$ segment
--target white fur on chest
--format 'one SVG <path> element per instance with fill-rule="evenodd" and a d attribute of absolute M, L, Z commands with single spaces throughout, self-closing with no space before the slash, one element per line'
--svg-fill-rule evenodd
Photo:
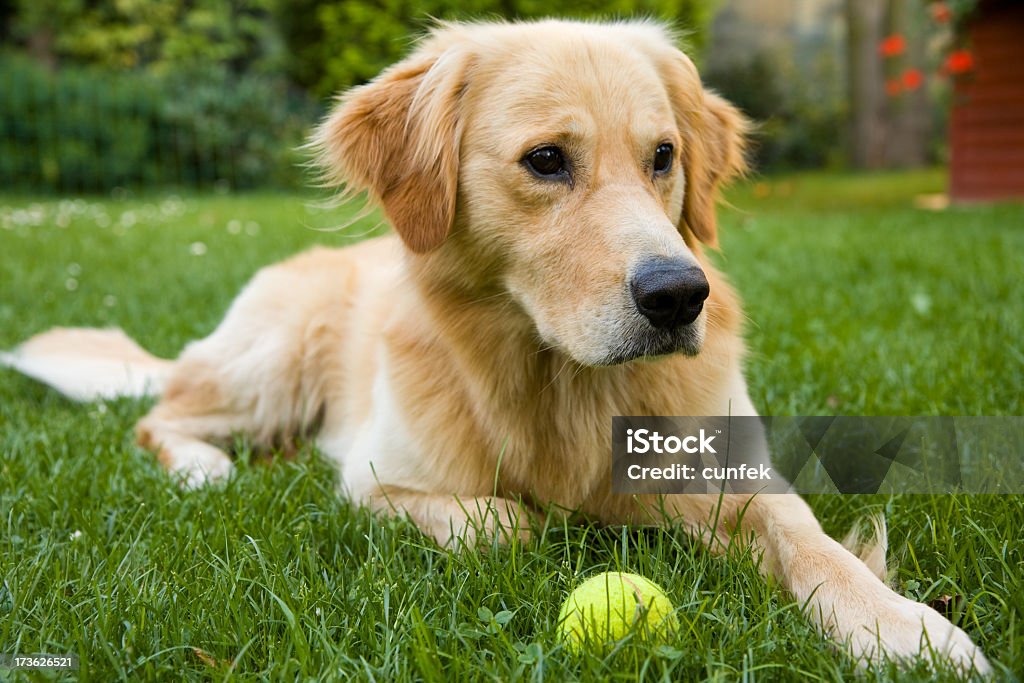
<path fill-rule="evenodd" d="M 337 465 L 340 477 L 339 486 L 346 496 L 355 501 L 360 501 L 382 486 L 394 486 L 416 490 L 422 486 L 422 474 L 418 470 L 417 444 L 406 429 L 405 420 L 390 379 L 390 367 L 385 346 L 381 343 L 377 348 L 376 369 L 370 395 L 364 398 L 371 403 L 363 421 L 354 423 L 346 421 L 338 425 L 326 424 L 317 439 L 317 446 Z"/>

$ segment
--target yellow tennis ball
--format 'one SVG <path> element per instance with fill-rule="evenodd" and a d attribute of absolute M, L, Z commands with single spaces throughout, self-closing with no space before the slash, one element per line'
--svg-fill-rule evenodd
<path fill-rule="evenodd" d="M 591 577 L 570 593 L 559 612 L 559 634 L 569 650 L 577 653 L 584 650 L 585 646 L 602 648 L 618 641 L 631 633 L 651 642 L 666 642 L 679 626 L 672 603 L 659 586 L 636 574 L 609 572 Z"/>

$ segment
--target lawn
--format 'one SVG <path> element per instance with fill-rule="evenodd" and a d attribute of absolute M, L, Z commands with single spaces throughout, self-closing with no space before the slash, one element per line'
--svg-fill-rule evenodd
<path fill-rule="evenodd" d="M 332 471 L 312 449 L 274 467 L 247 460 L 243 443 L 238 474 L 221 489 L 181 491 L 132 439 L 132 426 L 149 404 L 130 400 L 76 406 L 28 379 L 0 369 L 0 653 L 75 653 L 81 657 L 81 680 L 197 679 L 536 680 L 714 679 L 853 678 L 855 667 L 815 633 L 785 593 L 760 579 L 752 559 L 713 560 L 679 531 L 570 525 L 541 529 L 531 544 L 454 553 L 435 547 L 404 520 L 378 519 L 336 497 Z M 1024 205 L 981 206 L 934 212 L 914 207 L 914 196 L 943 189 L 941 172 L 875 176 L 800 176 L 764 179 L 736 189 L 724 209 L 721 263 L 746 300 L 751 351 L 748 374 L 754 403 L 765 414 L 1021 414 L 1024 386 Z M 302 195 L 154 196 L 67 200 L 0 196 L 0 349 L 55 324 L 118 325 L 157 354 L 174 355 L 186 341 L 211 331 L 237 290 L 257 268 L 313 243 L 346 244 L 380 228 L 371 217 L 337 231 L 322 230 L 346 222 L 346 211 L 322 211 Z M 885 510 L 889 524 L 893 586 L 924 602 L 950 595 L 962 597 L 956 618 L 1004 675 L 1024 673 L 1024 496 L 818 496 L 811 500 L 828 532 L 840 535 L 864 513 Z M 617 569 L 638 572 L 665 586 L 677 608 L 683 630 L 668 647 L 629 643 L 609 654 L 573 657 L 555 637 L 558 605 L 577 581 L 596 572 Z M 909 680 L 932 680 L 921 667 L 904 676 Z M 897 671 L 887 665 L 868 676 L 888 679 Z"/>

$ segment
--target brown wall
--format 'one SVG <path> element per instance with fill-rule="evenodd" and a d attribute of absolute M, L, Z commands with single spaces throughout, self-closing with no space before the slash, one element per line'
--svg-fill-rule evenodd
<path fill-rule="evenodd" d="M 969 29 L 969 45 L 975 59 L 973 72 L 957 78 L 950 130 L 951 162 L 951 194 L 954 200 L 984 200 L 1008 198 L 1024 198 L 1024 2 L 983 2 Z"/>

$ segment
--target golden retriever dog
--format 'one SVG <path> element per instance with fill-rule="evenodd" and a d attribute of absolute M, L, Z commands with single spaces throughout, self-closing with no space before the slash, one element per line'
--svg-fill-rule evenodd
<path fill-rule="evenodd" d="M 897 594 L 883 582 L 884 550 L 865 561 L 826 534 L 798 495 L 614 495 L 609 481 L 613 415 L 756 415 L 743 376 L 742 314 L 737 296 L 704 253 L 716 243 L 715 191 L 743 170 L 744 118 L 728 102 L 703 88 L 697 71 L 666 29 L 652 22 L 578 23 L 549 20 L 535 23 L 442 24 L 405 59 L 341 97 L 312 140 L 327 183 L 370 196 L 398 234 L 343 249 L 318 248 L 258 272 L 211 335 L 188 345 L 176 361 L 157 360 L 117 330 L 54 329 L 4 355 L 5 362 L 77 399 L 162 392 L 158 402 L 137 426 L 138 441 L 191 486 L 230 475 L 233 462 L 221 447 L 238 433 L 255 443 L 286 447 L 293 436 L 308 435 L 336 466 L 344 495 L 377 510 L 405 515 L 441 544 L 526 530 L 529 510 L 562 508 L 608 524 L 681 524 L 713 551 L 724 552 L 733 538 L 751 539 L 764 571 L 778 579 L 818 627 L 861 660 L 917 659 L 936 652 L 946 666 L 988 672 L 987 660 L 966 634 L 934 610 Z"/>

